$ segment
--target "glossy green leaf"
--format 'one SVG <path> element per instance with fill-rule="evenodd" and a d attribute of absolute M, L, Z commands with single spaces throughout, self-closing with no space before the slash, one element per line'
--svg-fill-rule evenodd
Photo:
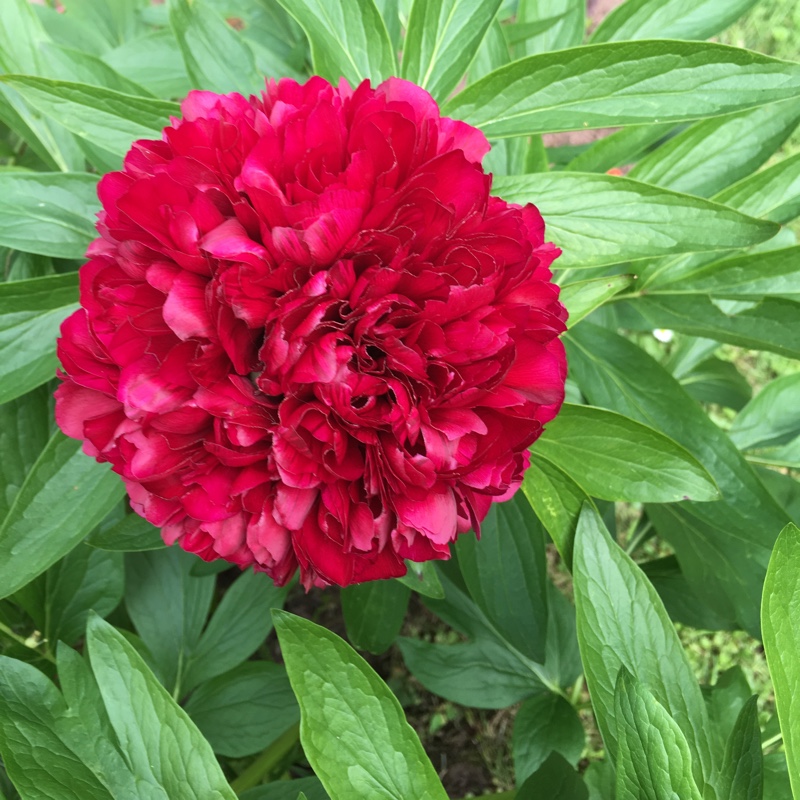
<path fill-rule="evenodd" d="M 562 755 L 569 764 L 576 768 L 585 745 L 585 735 L 581 721 L 574 707 L 563 697 L 549 692 L 544 692 L 527 699 L 521 706 L 514 719 L 513 740 L 514 769 L 517 785 L 521 784 L 544 763 L 551 752 L 556 752 Z"/>
<path fill-rule="evenodd" d="M 18 91 L 31 106 L 62 124 L 67 129 L 115 154 L 124 155 L 135 139 L 159 139 L 163 128 L 168 125 L 170 116 L 180 114 L 179 106 L 175 103 L 128 95 L 109 89 L 82 84 L 23 75 L 2 75 L 0 81 Z"/>
<path fill-rule="evenodd" d="M 567 567 L 571 567 L 572 559 L 573 538 L 580 512 L 585 502 L 593 503 L 585 490 L 575 482 L 574 478 L 538 453 L 524 475 L 522 490 L 556 546 Z"/>
<path fill-rule="evenodd" d="M 237 758 L 263 751 L 286 731 L 300 720 L 299 709 L 283 667 L 270 662 L 254 661 L 242 665 L 199 686 L 186 701 L 184 708 L 217 754 Z"/>
<path fill-rule="evenodd" d="M 200 0 L 171 0 L 169 8 L 170 23 L 181 51 L 193 88 L 222 93 L 237 91 L 246 97 L 263 89 L 265 77 L 258 73 L 253 52 L 241 36 L 213 9 Z"/>
<path fill-rule="evenodd" d="M 757 108 L 730 116 L 697 122 L 643 158 L 629 173 L 630 178 L 662 186 L 673 190 L 706 197 L 710 197 L 734 182 L 751 174 L 775 152 L 797 126 L 800 121 L 800 102 L 793 100 Z"/>
<path fill-rule="evenodd" d="M 669 0 L 627 0 L 608 15 L 597 28 L 592 37 L 592 42 L 599 42 L 648 39 L 656 37 L 680 39 L 706 39 L 723 30 L 734 22 L 758 1 L 755 0 Z"/>
<path fill-rule="evenodd" d="M 0 596 L 4 597 L 15 592 L 66 554 L 103 518 L 124 493 L 122 482 L 104 464 L 100 464 L 82 454 L 79 442 L 67 438 L 59 432 L 53 435 L 35 463 L 15 497 L 7 514 L 0 524 Z"/>
<path fill-rule="evenodd" d="M 541 212 L 547 224 L 547 237 L 564 250 L 557 263 L 559 267 L 588 268 L 678 253 L 720 250 L 751 246 L 774 236 L 778 229 L 774 224 L 745 216 L 734 210 L 715 203 L 624 178 L 590 173 L 553 172 L 501 178 L 494 181 L 493 191 L 510 202 L 522 203 L 533 202 Z"/>
<path fill-rule="evenodd" d="M 607 277 L 591 279 L 569 284 L 561 288 L 560 299 L 569 312 L 568 327 L 572 327 L 615 295 L 632 284 L 632 275 L 617 275 Z"/>
<path fill-rule="evenodd" d="M 548 132 L 678 121 L 720 115 L 799 96 L 800 90 L 800 65 L 717 44 L 669 41 L 646 41 L 594 45 L 531 56 L 502 67 L 463 90 L 444 106 L 444 113 L 481 128 L 489 139 Z"/>
<path fill-rule="evenodd" d="M 572 47 L 581 43 L 583 37 L 586 20 L 586 0 L 520 0 L 517 15 L 517 23 L 523 26 L 554 20 L 553 24 L 548 24 L 544 29 L 531 36 L 526 36 L 526 52 L 530 55 Z"/>
<path fill-rule="evenodd" d="M 309 621 L 282 611 L 272 612 L 289 678 L 301 708 L 301 740 L 305 754 L 326 789 L 333 797 L 358 796 L 381 798 L 418 798 L 422 800 L 446 800 L 447 796 L 413 729 L 409 726 L 399 702 L 371 667 L 335 634 Z M 340 769 L 343 761 L 348 765 L 346 770 Z"/>
<path fill-rule="evenodd" d="M 440 598 L 445 596 L 433 562 L 426 562 L 418 563 L 406 560 L 407 571 L 406 575 L 396 578 L 399 582 L 416 592 L 427 597 Z"/>
<path fill-rule="evenodd" d="M 401 76 L 427 89 L 437 99 L 444 100 L 455 87 L 464 75 L 500 6 L 502 0 L 415 0 L 410 13 L 403 49 Z"/>
<path fill-rule="evenodd" d="M 493 505 L 482 524 L 480 542 L 471 533 L 458 537 L 455 547 L 461 572 L 471 597 L 501 635 L 525 656 L 540 663 L 544 662 L 547 626 L 546 561 L 544 533 L 526 498 L 517 496 L 506 502 Z"/>
<path fill-rule="evenodd" d="M 794 796 L 790 782 L 785 756 L 783 752 L 775 752 L 764 756 L 764 797 L 770 800 L 793 800 Z"/>
<path fill-rule="evenodd" d="M 97 177 L 86 174 L 0 172 L 0 245 L 19 250 L 62 258 L 83 258 L 88 245 L 96 235 L 94 221 L 99 205 L 96 195 Z"/>
<path fill-rule="evenodd" d="M 284 781 L 277 781 L 248 790 L 241 795 L 241 800 L 299 800 L 299 796 L 305 795 L 308 800 L 329 800 L 329 796 L 316 777 L 310 777 Z"/>
<path fill-rule="evenodd" d="M 752 389 L 747 381 L 732 362 L 713 357 L 703 361 L 679 380 L 681 385 L 694 399 L 702 403 L 713 403 L 739 411 L 752 397 Z"/>
<path fill-rule="evenodd" d="M 539 453 L 569 475 L 590 495 L 601 499 L 634 502 L 672 503 L 682 500 L 708 501 L 719 499 L 719 492 L 711 476 L 687 450 L 658 431 L 619 414 L 595 407 L 564 404 L 558 416 L 548 424 L 545 432 L 533 447 L 534 460 Z"/>
<path fill-rule="evenodd" d="M 397 63 L 385 24 L 373 0 L 277 0 L 284 9 L 295 18 L 307 35 L 310 42 L 314 73 L 326 78 L 335 84 L 344 76 L 353 87 L 368 77 L 375 86 L 382 80 L 397 73 Z"/>
<path fill-rule="evenodd" d="M 598 140 L 564 166 L 566 171 L 589 172 L 605 172 L 610 169 L 635 162 L 642 153 L 665 137 L 676 126 L 672 123 L 633 126 L 622 129 Z"/>
<path fill-rule="evenodd" d="M 623 667 L 617 680 L 614 698 L 618 747 L 616 762 L 617 781 L 616 786 L 616 797 L 620 800 L 702 800 L 702 796 L 692 776 L 693 768 L 691 751 L 681 728 L 652 694 Z"/>
<path fill-rule="evenodd" d="M 143 4 L 138 0 L 116 0 L 112 3 L 108 3 L 103 0 L 68 0 L 69 14 L 74 17 L 92 27 L 105 38 L 108 45 L 112 47 L 133 37 L 139 32 L 141 24 L 140 15 L 140 10 Z"/>
<path fill-rule="evenodd" d="M 184 657 L 182 687 L 184 692 L 188 692 L 200 683 L 225 672 L 249 658 L 266 639 L 272 628 L 270 609 L 282 607 L 288 591 L 287 587 L 279 587 L 264 573 L 248 571 L 238 577 L 227 590 L 196 645 L 188 656 Z"/>
<path fill-rule="evenodd" d="M 576 535 L 573 569 L 579 641 L 588 686 L 599 727 L 608 750 L 624 760 L 626 751 L 620 741 L 619 710 L 614 710 L 615 685 L 621 669 L 627 669 L 653 693 L 686 736 L 693 756 L 694 777 L 701 789 L 713 770 L 708 714 L 698 684 L 674 627 L 658 595 L 644 574 L 610 537 L 596 511 L 588 507 L 582 513 Z"/>
<path fill-rule="evenodd" d="M 717 789 L 718 796 L 724 800 L 763 800 L 763 761 L 760 730 L 758 716 L 757 696 L 753 696 L 742 708 L 727 743 L 723 760 L 720 770 L 720 777 Z"/>
<path fill-rule="evenodd" d="M 198 644 L 211 603 L 215 584 L 215 576 L 193 577 L 189 573 L 196 557 L 175 548 L 126 555 L 126 577 L 125 602 L 128 613 L 144 643 L 149 649 L 161 680 L 175 696 L 181 697 L 186 668 Z"/>
<path fill-rule="evenodd" d="M 404 621 L 410 596 L 410 589 L 399 581 L 385 580 L 352 585 L 343 589 L 341 593 L 342 610 L 349 640 L 356 648 L 376 654 L 384 653 L 395 640 Z"/>
<path fill-rule="evenodd" d="M 740 714 L 744 706 L 751 698 L 753 693 L 748 681 L 741 667 L 735 666 L 721 673 L 712 687 L 703 687 L 704 695 L 712 725 L 718 753 L 723 755 Z"/>
<path fill-rule="evenodd" d="M 782 733 L 789 775 L 795 797 L 800 793 L 800 528 L 790 523 L 779 536 L 771 558 L 764 587 L 762 610 L 763 641 L 770 673 L 774 687 L 776 706 Z"/>
<path fill-rule="evenodd" d="M 581 777 L 559 753 L 553 752 L 536 772 L 529 777 L 514 796 L 516 800 L 539 800 L 545 796 L 549 800 L 588 800 L 588 789 Z"/>
<path fill-rule="evenodd" d="M 53 684 L 35 667 L 0 655 L 0 751 L 6 770 L 25 800 L 116 800 L 98 775 L 88 766 L 77 752 L 68 728 L 58 723 L 65 716 L 67 709 L 63 698 Z"/>
<path fill-rule="evenodd" d="M 107 527 L 101 527 L 92 532 L 86 539 L 88 545 L 104 550 L 128 552 L 135 552 L 164 549 L 166 545 L 161 537 L 160 530 L 137 514 L 133 513 L 125 516 L 121 521 Z"/>
<path fill-rule="evenodd" d="M 749 404 L 743 408 L 733 421 L 729 433 L 732 440 L 739 448 L 745 450 L 782 444 L 800 435 L 800 372 L 781 377 L 767 384 Z"/>
<path fill-rule="evenodd" d="M 140 781 L 163 787 L 165 797 L 180 797 L 189 794 L 213 800 L 235 800 L 235 796 L 216 761 L 212 749 L 186 713 L 163 688 L 135 650 L 121 634 L 98 617 L 91 617 L 87 629 L 87 642 L 92 668 L 96 676 L 109 718 L 128 762 Z"/>

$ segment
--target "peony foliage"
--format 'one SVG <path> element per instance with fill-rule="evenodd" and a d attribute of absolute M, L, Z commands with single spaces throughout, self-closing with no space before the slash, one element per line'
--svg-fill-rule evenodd
<path fill-rule="evenodd" d="M 443 716 L 501 711 L 515 777 L 498 776 L 499 797 L 610 800 L 628 798 L 784 799 L 800 792 L 800 488 L 800 252 L 793 223 L 800 215 L 800 156 L 780 152 L 800 122 L 800 65 L 710 41 L 758 0 L 625 0 L 590 31 L 584 0 L 73 0 L 44 4 L 4 0 L 0 28 L 0 786 L 0 798 L 31 800 L 454 798 L 491 795 L 488 785 L 457 788 L 445 756 L 432 758 L 416 707 L 424 694 Z M 700 683 L 680 637 L 685 627 L 762 637 L 776 704 L 760 714 L 746 677 L 734 669 Z M 782 367 L 756 387 L 737 354 L 754 352 Z"/>

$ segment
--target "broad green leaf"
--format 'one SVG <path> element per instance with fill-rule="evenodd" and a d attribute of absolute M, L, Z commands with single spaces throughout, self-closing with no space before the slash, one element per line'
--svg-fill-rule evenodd
<path fill-rule="evenodd" d="M 87 538 L 86 542 L 91 546 L 104 550 L 128 552 L 135 552 L 162 549 L 166 547 L 160 533 L 159 529 L 137 514 L 133 513 L 125 516 L 121 521 L 106 528 L 101 527 L 92 532 Z"/>
<path fill-rule="evenodd" d="M 706 39 L 723 30 L 734 22 L 758 1 L 755 0 L 669 0 L 626 0 L 603 20 L 592 36 L 592 42 L 599 42 L 648 39 L 655 37 L 679 39 Z"/>
<path fill-rule="evenodd" d="M 675 126 L 671 123 L 634 126 L 624 128 L 598 140 L 567 164 L 564 170 L 582 172 L 605 172 L 610 169 L 635 162 L 642 153 L 665 137 Z"/>
<path fill-rule="evenodd" d="M 568 327 L 572 327 L 615 295 L 632 284 L 632 275 L 614 275 L 571 283 L 561 288 L 560 299 L 569 312 Z"/>
<path fill-rule="evenodd" d="M 520 0 L 517 16 L 517 24 L 530 25 L 547 22 L 555 18 L 555 22 L 533 36 L 526 36 L 526 52 L 530 55 L 572 47 L 581 43 L 583 37 L 586 20 L 586 0 Z"/>
<path fill-rule="evenodd" d="M 126 555 L 126 579 L 125 602 L 128 613 L 144 643 L 150 651 L 162 681 L 177 698 L 183 695 L 183 681 L 187 664 L 197 646 L 211 604 L 215 583 L 214 575 L 201 578 L 189 575 L 195 557 L 176 548 Z"/>
<path fill-rule="evenodd" d="M 113 153 L 124 155 L 135 139 L 159 139 L 163 128 L 169 124 L 170 115 L 177 115 L 181 112 L 177 104 L 153 99 L 128 95 L 109 89 L 81 84 L 22 75 L 2 75 L 0 81 L 18 91 L 30 105 L 62 124 L 65 128 Z"/>
<path fill-rule="evenodd" d="M 373 0 L 277 0 L 284 9 L 295 18 L 307 35 L 311 45 L 314 73 L 326 78 L 336 85 L 342 76 L 355 86 L 365 79 L 370 79 L 373 85 L 397 73 L 397 63 L 385 24 Z"/>
<path fill-rule="evenodd" d="M 443 101 L 463 77 L 499 8 L 502 0 L 415 0 L 411 10 L 404 44 L 401 74 L 405 78 L 428 90 L 435 98 Z"/>
<path fill-rule="evenodd" d="M 304 795 L 309 800 L 329 800 L 329 796 L 316 777 L 310 777 L 284 781 L 278 781 L 256 787 L 245 792 L 240 796 L 242 800 L 297 800 Z"/>
<path fill-rule="evenodd" d="M 557 262 L 559 267 L 595 267 L 679 253 L 720 250 L 751 246 L 774 236 L 778 229 L 775 224 L 745 216 L 730 208 L 708 201 L 624 178 L 590 173 L 552 172 L 500 178 L 494 181 L 493 191 L 510 202 L 522 203 L 533 202 L 541 212 L 547 224 L 547 238 L 555 242 L 564 252 Z"/>
<path fill-rule="evenodd" d="M 746 302 L 741 306 L 729 307 L 722 304 L 728 301 L 715 301 L 704 295 L 657 294 L 651 293 L 631 301 L 633 309 L 646 321 L 648 327 L 673 330 L 692 335 L 709 338 L 747 348 L 771 351 L 790 358 L 800 358 L 800 302 L 779 298 L 766 297 L 758 302 Z"/>
<path fill-rule="evenodd" d="M 739 448 L 745 450 L 782 444 L 800 435 L 800 372 L 778 378 L 765 386 L 753 400 L 737 415 L 732 424 L 729 433 L 731 439 Z"/>
<path fill-rule="evenodd" d="M 502 25 L 502 31 L 508 44 L 512 46 L 525 42 L 532 38 L 541 36 L 557 26 L 564 21 L 567 15 L 566 13 L 559 13 L 552 16 L 537 19 L 527 22 L 517 22 Z"/>
<path fill-rule="evenodd" d="M 416 734 L 407 722 L 399 702 L 371 667 L 335 634 L 307 620 L 276 610 L 273 617 L 288 675 L 301 708 L 301 740 L 305 754 L 326 789 L 333 797 L 412 798 L 423 800 L 447 800 L 447 795 Z"/>
<path fill-rule="evenodd" d="M 630 178 L 662 186 L 673 190 L 706 197 L 710 197 L 734 182 L 751 174 L 775 152 L 797 126 L 800 121 L 800 101 L 791 100 L 750 110 L 730 116 L 700 121 L 671 139 L 638 162 L 629 174 Z"/>
<path fill-rule="evenodd" d="M 764 587 L 762 610 L 763 643 L 774 688 L 776 706 L 781 728 L 791 784 L 795 796 L 800 795 L 800 528 L 790 523 L 779 535 L 770 562 Z"/>
<path fill-rule="evenodd" d="M 608 750 L 620 758 L 626 757 L 614 709 L 615 686 L 620 670 L 627 669 L 650 690 L 675 721 L 686 737 L 693 756 L 694 777 L 701 789 L 713 770 L 711 745 L 708 737 L 709 721 L 704 701 L 690 664 L 673 625 L 658 595 L 644 574 L 610 537 L 596 511 L 587 506 L 582 513 L 576 534 L 573 569 L 579 641 L 588 686 L 599 727 Z"/>
<path fill-rule="evenodd" d="M 59 724 L 59 717 L 63 717 L 67 710 L 64 700 L 51 681 L 33 666 L 0 655 L 0 754 L 10 777 L 25 800 L 116 800 L 99 776 L 89 768 L 75 750 L 74 742 L 70 741 L 69 731 Z"/>
<path fill-rule="evenodd" d="M 91 617 L 87 629 L 87 642 L 91 663 L 111 722 L 122 750 L 133 771 L 141 781 L 162 786 L 167 797 L 197 796 L 214 800 L 235 800 L 235 795 L 228 785 L 209 745 L 186 713 L 163 688 L 135 650 L 118 631 L 97 617 Z"/>
<path fill-rule="evenodd" d="M 19 250 L 60 258 L 83 258 L 88 245 L 96 235 L 93 219 L 100 206 L 96 196 L 97 176 L 80 173 L 49 173 L 1 172 L 0 177 L 0 245 Z"/>
<path fill-rule="evenodd" d="M 349 640 L 355 647 L 376 654 L 384 653 L 391 645 L 399 633 L 405 617 L 410 596 L 410 590 L 406 585 L 393 580 L 367 582 L 346 587 L 341 592 L 342 610 Z"/>
<path fill-rule="evenodd" d="M 771 251 L 764 253 L 753 253 L 713 262 L 681 275 L 679 279 L 671 281 L 668 274 L 653 293 L 680 294 L 706 294 L 725 299 L 758 300 L 767 295 L 779 295 L 785 298 L 800 300 L 800 245 Z"/>
<path fill-rule="evenodd" d="M 109 44 L 102 34 L 92 22 L 78 19 L 70 13 L 59 13 L 56 9 L 44 5 L 34 4 L 32 7 L 42 26 L 53 41 L 64 46 L 72 47 L 79 41 L 83 51 L 99 56 L 109 49 Z"/>
<path fill-rule="evenodd" d="M 589 764 L 583 775 L 584 780 L 589 792 L 588 800 L 613 800 L 615 792 L 615 787 L 616 777 L 613 764 L 610 759 L 606 758 L 601 761 L 594 761 Z"/>
<path fill-rule="evenodd" d="M 593 128 L 679 121 L 721 115 L 798 96 L 800 92 L 800 65 L 719 44 L 655 40 L 594 45 L 531 56 L 502 67 L 459 93 L 444 106 L 444 113 L 477 126 L 490 138 Z"/>
<path fill-rule="evenodd" d="M 407 574 L 396 579 L 398 581 L 419 594 L 434 598 L 444 598 L 444 592 L 442 588 L 433 562 L 417 563 L 406 559 Z"/>
<path fill-rule="evenodd" d="M 50 415 L 49 404 L 50 394 L 45 387 L 41 387 L 15 400 L 0 404 L 0 488 L 0 520 L 4 517 L 37 457 L 47 443 L 49 436 L 49 421 Z"/>
<path fill-rule="evenodd" d="M 752 397 L 752 389 L 747 381 L 732 362 L 713 357 L 702 362 L 680 379 L 681 385 L 694 399 L 702 403 L 713 403 L 739 411 Z"/>
<path fill-rule="evenodd" d="M 672 503 L 683 500 L 707 501 L 720 499 L 719 491 L 707 471 L 686 449 L 656 430 L 627 417 L 602 409 L 565 403 L 558 416 L 548 424 L 544 434 L 533 447 L 534 460 L 539 453 L 569 475 L 590 495 L 601 499 L 634 502 Z"/>
<path fill-rule="evenodd" d="M 4 72 L 22 71 L 37 74 L 42 66 L 40 46 L 46 43 L 49 38 L 30 3 L 20 0 L 5 0 L 3 7 L 3 25 L 0 29 L 0 66 Z"/>
<path fill-rule="evenodd" d="M 539 453 L 533 460 L 523 479 L 522 490 L 540 520 L 551 537 L 567 567 L 571 569 L 572 559 L 573 539 L 580 512 L 585 502 L 593 503 L 585 489 L 578 485 L 573 478 Z"/>
<path fill-rule="evenodd" d="M 254 661 L 242 665 L 199 686 L 191 695 L 184 705 L 186 711 L 217 754 L 238 758 L 262 751 L 300 720 L 299 709 L 283 667 L 270 662 Z"/>
<path fill-rule="evenodd" d="M 588 800 L 588 789 L 581 777 L 559 753 L 553 752 L 536 772 L 530 776 L 514 796 L 516 800 L 539 800 L 545 796 L 548 800 Z"/>
<path fill-rule="evenodd" d="M 276 586 L 273 580 L 266 575 L 251 570 L 243 574 L 228 588 L 196 645 L 184 660 L 182 686 L 184 694 L 202 682 L 228 671 L 249 658 L 266 639 L 272 628 L 270 609 L 282 607 L 288 588 Z"/>
<path fill-rule="evenodd" d="M 763 800 L 763 762 L 761 742 L 761 733 L 758 720 L 757 696 L 753 696 L 742 708 L 726 746 L 724 757 L 720 770 L 720 777 L 718 785 L 718 796 L 724 800 Z"/>
<path fill-rule="evenodd" d="M 764 756 L 764 797 L 768 800 L 793 800 L 793 794 L 787 767 L 785 754 L 781 752 L 776 752 Z"/>
<path fill-rule="evenodd" d="M 124 494 L 124 488 L 119 478 L 110 471 L 107 465 L 100 464 L 82 454 L 79 443 L 58 432 L 52 436 L 15 496 L 8 513 L 0 525 L 0 596 L 4 597 L 15 592 L 66 554 L 97 524 Z"/>
<path fill-rule="evenodd" d="M 515 777 L 518 785 L 522 783 L 544 763 L 551 752 L 556 752 L 562 755 L 573 768 L 577 766 L 585 745 L 585 735 L 582 723 L 576 711 L 564 697 L 548 692 L 543 692 L 532 697 L 524 702 L 515 716 L 513 734 L 513 750 Z"/>
<path fill-rule="evenodd" d="M 704 695 L 709 713 L 716 742 L 716 748 L 720 756 L 724 755 L 725 750 L 740 714 L 743 708 L 752 697 L 753 692 L 741 667 L 735 666 L 721 673 L 712 687 L 703 687 Z"/>
<path fill-rule="evenodd" d="M 693 767 L 690 747 L 680 727 L 653 695 L 623 667 L 617 680 L 614 699 L 618 745 L 616 764 L 617 779 L 616 788 L 616 800 L 701 800 L 702 796 L 692 776 Z"/>
<path fill-rule="evenodd" d="M 170 0 L 170 23 L 184 58 L 187 72 L 194 88 L 223 93 L 238 91 L 246 97 L 263 89 L 264 75 L 259 75 L 252 50 L 240 35 L 214 10 L 200 0 Z"/>
<path fill-rule="evenodd" d="M 547 610 L 545 537 L 541 526 L 526 499 L 518 495 L 509 501 L 493 505 L 482 524 L 480 542 L 470 533 L 459 537 L 455 547 L 461 572 L 471 597 L 501 635 L 525 656 L 540 663 L 544 662 L 548 615 Z"/>
<path fill-rule="evenodd" d="M 140 30 L 141 25 L 139 12 L 144 4 L 141 0 L 115 0 L 111 3 L 101 0 L 67 0 L 68 14 L 95 28 L 106 40 L 109 46 L 113 47 L 135 36 Z"/>

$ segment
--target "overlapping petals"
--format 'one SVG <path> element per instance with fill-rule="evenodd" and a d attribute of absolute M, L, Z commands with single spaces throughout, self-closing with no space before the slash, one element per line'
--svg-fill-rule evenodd
<path fill-rule="evenodd" d="M 264 571 L 282 585 L 299 569 L 305 586 L 351 583 L 402 575 L 405 560 L 445 559 L 457 534 L 479 527 L 492 502 L 509 498 L 520 484 L 530 447 L 562 404 L 566 366 L 560 335 L 566 315 L 549 269 L 559 250 L 544 241 L 544 223 L 534 206 L 519 207 L 490 196 L 491 179 L 479 165 L 489 146 L 480 131 L 441 116 L 433 99 L 418 86 L 396 79 L 354 89 L 313 78 L 303 85 L 290 80 L 271 82 L 260 98 L 192 92 L 160 141 L 136 141 L 121 170 L 100 182 L 99 235 L 81 272 L 81 308 L 63 324 L 59 347 L 63 381 L 57 392 L 57 419 L 63 430 L 124 478 L 134 510 L 162 529 L 164 538 L 208 560 L 220 558 Z"/>

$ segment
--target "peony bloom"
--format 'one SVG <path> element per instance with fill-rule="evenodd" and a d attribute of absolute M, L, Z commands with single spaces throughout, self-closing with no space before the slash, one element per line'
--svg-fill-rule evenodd
<path fill-rule="evenodd" d="M 304 586 L 353 583 L 405 574 L 404 560 L 445 559 L 457 534 L 479 527 L 492 502 L 507 499 L 518 489 L 533 443 L 562 404 L 566 366 L 560 340 L 566 314 L 548 268 L 560 251 L 546 241 L 539 211 L 490 197 L 491 179 L 480 166 L 489 144 L 477 129 L 441 116 L 427 92 L 398 78 L 353 89 L 314 77 L 303 86 L 291 80 L 271 81 L 260 98 L 192 91 L 161 140 L 134 142 L 121 170 L 100 181 L 99 234 L 81 271 L 81 308 L 64 322 L 59 347 L 63 382 L 57 391 L 57 421 L 66 434 L 84 441 L 84 452 L 111 465 L 124 479 L 134 510 L 162 529 L 164 539 L 209 560 L 219 558 L 261 570 L 283 585 L 299 566 Z"/>

